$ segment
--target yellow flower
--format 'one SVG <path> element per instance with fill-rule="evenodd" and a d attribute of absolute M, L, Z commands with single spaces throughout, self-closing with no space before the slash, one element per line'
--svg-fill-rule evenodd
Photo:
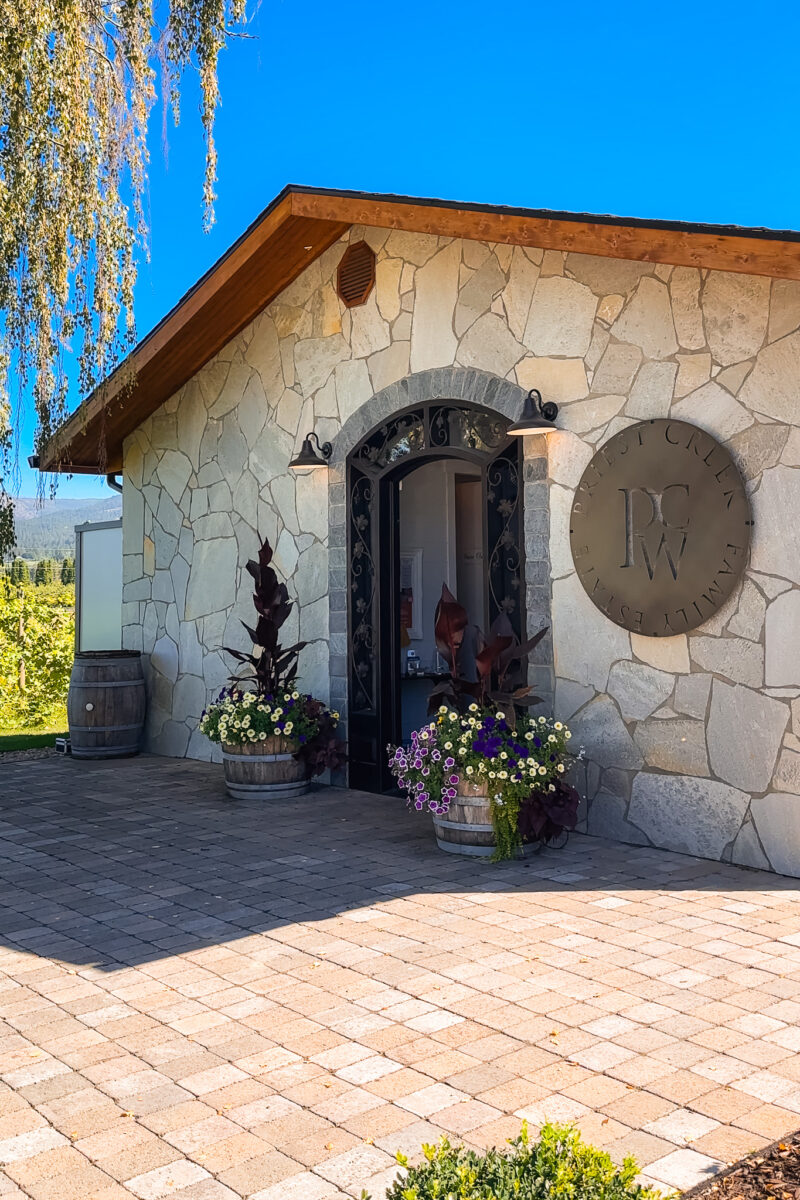
<path fill-rule="evenodd" d="M 539 720 L 539 724 L 544 724 L 546 723 L 546 719 L 544 716 L 540 716 L 538 720 Z"/>
<path fill-rule="evenodd" d="M 338 711 L 334 711 L 333 713 L 332 711 L 332 716 L 335 721 L 337 721 L 340 719 L 340 715 Z"/>
<path fill-rule="evenodd" d="M 563 724 L 558 721 L 554 723 L 554 728 L 559 731 L 563 729 Z"/>
<path fill-rule="evenodd" d="M 469 711 L 474 713 L 475 712 L 479 711 L 479 706 L 475 703 L 474 702 L 469 705 Z"/>
<path fill-rule="evenodd" d="M 291 721 L 284 724 L 284 732 L 290 735 L 293 729 L 293 724 Z"/>
<path fill-rule="evenodd" d="M 505 718 L 505 713 L 502 711 L 498 710 L 496 714 L 497 719 L 500 720 L 504 720 Z"/>
<path fill-rule="evenodd" d="M 508 758 L 507 752 L 503 751 L 500 754 L 500 758 L 504 760 Z"/>
<path fill-rule="evenodd" d="M 446 750 L 450 750 L 454 747 L 453 746 L 452 742 L 448 741 L 444 743 L 444 747 Z"/>
<path fill-rule="evenodd" d="M 558 764 L 557 769 L 559 773 L 563 773 L 565 769 L 564 765 L 562 764 Z"/>
<path fill-rule="evenodd" d="M 573 736 L 572 735 L 571 731 L 567 730 L 565 730 L 565 739 L 569 739 Z"/>
<path fill-rule="evenodd" d="M 440 705 L 438 709 L 439 714 L 443 714 L 447 713 L 447 706 L 443 705 Z"/>
<path fill-rule="evenodd" d="M 454 721 L 458 720 L 458 715 L 454 712 L 450 712 L 449 717 L 450 721 Z"/>
<path fill-rule="evenodd" d="M 467 775 L 471 775 L 474 773 L 474 769 L 471 765 L 467 765 L 466 769 L 466 773 Z"/>
<path fill-rule="evenodd" d="M 538 769 L 538 775 L 543 776 L 547 774 L 546 768 L 544 766 L 540 766 Z"/>
<path fill-rule="evenodd" d="M 499 772 L 499 778 L 504 780 L 508 778 L 508 772 L 505 770 Z"/>
<path fill-rule="evenodd" d="M 552 734 L 548 736 L 548 742 L 551 743 L 555 743 L 557 739 L 556 738 L 553 734 Z"/>

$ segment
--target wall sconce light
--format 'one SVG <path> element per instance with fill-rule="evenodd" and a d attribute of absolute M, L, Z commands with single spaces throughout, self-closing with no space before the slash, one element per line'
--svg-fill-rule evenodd
<path fill-rule="evenodd" d="M 328 441 L 321 443 L 315 432 L 311 431 L 304 439 L 299 453 L 289 464 L 290 469 L 301 470 L 323 468 L 327 468 L 329 459 L 332 453 L 332 444 Z M 316 443 L 317 451 L 312 444 L 312 439 Z"/>
<path fill-rule="evenodd" d="M 558 407 L 554 402 L 542 402 L 541 393 L 536 389 L 532 389 L 526 397 L 520 419 L 508 428 L 507 433 L 511 435 L 522 436 L 550 431 L 554 428 L 554 423 L 558 413 Z"/>

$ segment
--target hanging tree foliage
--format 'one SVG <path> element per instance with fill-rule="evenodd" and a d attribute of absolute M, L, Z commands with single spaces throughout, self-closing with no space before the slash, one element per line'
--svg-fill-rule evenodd
<path fill-rule="evenodd" d="M 244 15 L 244 0 L 0 0 L 0 444 L 0 555 L 14 543 L 9 494 L 14 457 L 13 408 L 19 416 L 26 401 L 36 406 L 36 448 L 44 444 L 67 414 L 64 360 L 72 348 L 77 356 L 79 391 L 87 394 L 116 364 L 134 341 L 132 306 L 137 244 L 145 245 L 146 227 L 143 199 L 147 162 L 147 131 L 158 83 L 178 122 L 180 85 L 188 69 L 199 75 L 206 158 L 203 197 L 206 228 L 212 223 L 216 164 L 212 125 L 218 99 L 217 66 L 219 52 Z"/>

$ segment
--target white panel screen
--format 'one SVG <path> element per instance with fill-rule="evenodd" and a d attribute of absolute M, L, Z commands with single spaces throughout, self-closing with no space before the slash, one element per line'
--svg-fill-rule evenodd
<path fill-rule="evenodd" d="M 97 526 L 86 525 L 76 530 L 79 545 L 76 560 L 78 572 L 76 580 L 78 621 L 77 632 L 77 651 L 121 649 L 122 559 L 122 523 L 109 526 L 106 522 Z"/>

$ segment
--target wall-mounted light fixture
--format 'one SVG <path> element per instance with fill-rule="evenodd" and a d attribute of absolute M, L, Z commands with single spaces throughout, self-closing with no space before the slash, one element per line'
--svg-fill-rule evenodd
<path fill-rule="evenodd" d="M 508 428 L 507 433 L 511 435 L 522 436 L 544 432 L 553 430 L 558 411 L 557 405 L 552 402 L 543 402 L 540 392 L 536 389 L 532 389 L 526 398 L 523 407 L 523 411 L 518 421 L 513 424 Z"/>
<path fill-rule="evenodd" d="M 321 443 L 315 432 L 311 431 L 304 439 L 299 454 L 289 463 L 289 467 L 296 470 L 327 468 L 329 459 L 332 453 L 332 444 L 328 441 Z M 312 444 L 312 439 L 316 443 L 317 451 Z"/>

